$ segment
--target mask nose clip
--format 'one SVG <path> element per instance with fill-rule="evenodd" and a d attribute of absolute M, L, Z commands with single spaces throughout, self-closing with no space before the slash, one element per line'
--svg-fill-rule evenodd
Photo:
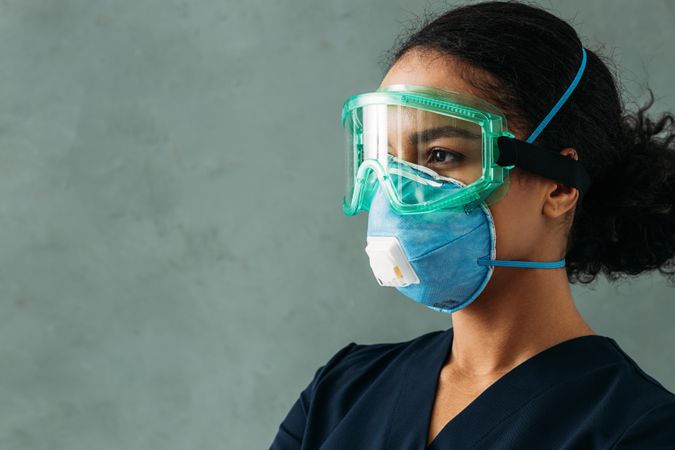
<path fill-rule="evenodd" d="M 396 237 L 390 236 L 367 236 L 367 245 L 365 250 L 369 257 L 370 265 L 376 279 L 381 286 L 404 287 L 414 284 L 419 284 L 419 279 L 404 253 L 399 241 Z"/>

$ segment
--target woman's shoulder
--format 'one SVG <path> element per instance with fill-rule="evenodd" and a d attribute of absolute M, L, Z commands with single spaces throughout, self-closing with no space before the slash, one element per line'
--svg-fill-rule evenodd
<path fill-rule="evenodd" d="M 372 417 L 374 408 L 389 408 L 393 399 L 391 393 L 400 383 L 403 369 L 413 356 L 419 356 L 428 353 L 418 351 L 433 346 L 435 342 L 439 342 L 447 331 L 440 330 L 426 333 L 411 339 L 396 342 L 364 343 L 350 342 L 339 349 L 321 366 L 316 370 L 312 379 L 302 392 L 281 424 L 271 448 L 275 449 L 290 448 L 300 448 L 302 444 L 315 448 L 325 437 L 325 432 L 334 428 L 359 401 L 361 406 L 361 413 L 368 417 Z"/>
<path fill-rule="evenodd" d="M 675 421 L 675 394 L 669 390 L 647 372 L 613 340 L 611 341 L 624 364 L 623 376 L 621 380 L 613 380 L 616 387 L 617 396 L 624 399 L 628 415 L 632 416 L 631 421 L 612 448 L 625 450 L 632 449 L 675 448 L 675 430 L 672 425 Z"/>
<path fill-rule="evenodd" d="M 360 343 L 352 341 L 333 354 L 319 370 L 321 374 L 317 373 L 317 378 L 321 379 L 329 375 L 332 379 L 339 378 L 352 378 L 365 375 L 372 376 L 378 373 L 395 370 L 411 358 L 424 354 L 423 350 L 437 345 L 447 334 L 451 330 L 437 330 L 428 332 L 410 339 L 392 342 Z"/>
<path fill-rule="evenodd" d="M 636 391 L 639 390 L 643 395 L 647 393 L 660 403 L 675 403 L 675 394 L 668 389 L 660 382 L 648 373 L 612 338 L 607 338 L 616 352 L 623 367 L 623 373 L 626 378 L 630 380 L 633 387 Z"/>

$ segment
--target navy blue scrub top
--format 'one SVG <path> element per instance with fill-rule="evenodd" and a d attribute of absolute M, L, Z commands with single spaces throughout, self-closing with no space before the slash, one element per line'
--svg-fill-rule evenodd
<path fill-rule="evenodd" d="M 333 355 L 328 362 L 317 370 L 313 379 L 300 395 L 281 424 L 270 450 L 347 450 L 538 449 L 675 449 L 675 396 L 638 367 L 611 338 L 597 335 L 577 337 L 549 348 L 525 361 L 500 378 L 448 423 L 427 447 L 426 442 L 439 373 L 451 349 L 453 333 L 451 328 L 428 333 L 408 341 L 396 343 L 362 344 L 350 343 Z"/>

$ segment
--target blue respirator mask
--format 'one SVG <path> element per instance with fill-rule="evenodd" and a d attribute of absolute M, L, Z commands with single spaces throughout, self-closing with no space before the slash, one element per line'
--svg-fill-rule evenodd
<path fill-rule="evenodd" d="M 366 252 L 375 277 L 380 285 L 394 287 L 411 299 L 439 312 L 451 313 L 467 306 L 484 290 L 496 266 L 547 269 L 565 268 L 565 261 L 517 261 L 496 259 L 496 232 L 489 206 L 504 197 L 508 191 L 510 170 L 516 167 L 544 176 L 579 190 L 581 201 L 590 184 L 590 177 L 579 162 L 532 143 L 569 97 L 580 80 L 586 65 L 586 52 L 583 48 L 580 68 L 565 93 L 526 141 L 517 140 L 509 131 L 504 113 L 494 105 L 472 95 L 420 86 L 392 85 L 347 99 L 343 108 L 342 119 L 347 139 L 347 179 L 343 210 L 348 216 L 369 210 Z"/>

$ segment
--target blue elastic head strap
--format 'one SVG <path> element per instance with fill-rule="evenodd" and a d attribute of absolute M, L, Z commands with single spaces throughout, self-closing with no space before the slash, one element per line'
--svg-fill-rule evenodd
<path fill-rule="evenodd" d="M 578 187 L 582 198 L 590 183 L 590 177 L 581 165 L 577 162 L 561 155 L 557 152 L 550 152 L 545 149 L 534 149 L 533 141 L 537 138 L 565 103 L 576 88 L 585 70 L 587 59 L 586 49 L 582 47 L 582 60 L 576 75 L 565 92 L 554 106 L 532 133 L 524 142 L 509 138 L 499 138 L 500 156 L 497 162 L 500 166 L 515 165 L 553 179 L 559 180 L 568 185 Z M 550 269 L 565 267 L 565 259 L 547 262 L 506 260 L 491 259 L 487 257 L 478 258 L 477 264 L 484 266 L 495 266 Z"/>
<path fill-rule="evenodd" d="M 531 268 L 538 268 L 549 269 L 565 267 L 565 258 L 557 261 L 546 262 L 530 261 L 506 260 L 491 259 L 485 256 L 477 259 L 477 264 L 483 266 L 499 266 L 508 267 Z"/>
<path fill-rule="evenodd" d="M 527 139 L 526 143 L 532 143 L 539 135 L 557 113 L 567 100 L 575 89 L 583 75 L 586 66 L 587 58 L 586 50 L 582 46 L 582 60 L 578 72 L 565 92 L 560 98 L 556 104 Z"/>

